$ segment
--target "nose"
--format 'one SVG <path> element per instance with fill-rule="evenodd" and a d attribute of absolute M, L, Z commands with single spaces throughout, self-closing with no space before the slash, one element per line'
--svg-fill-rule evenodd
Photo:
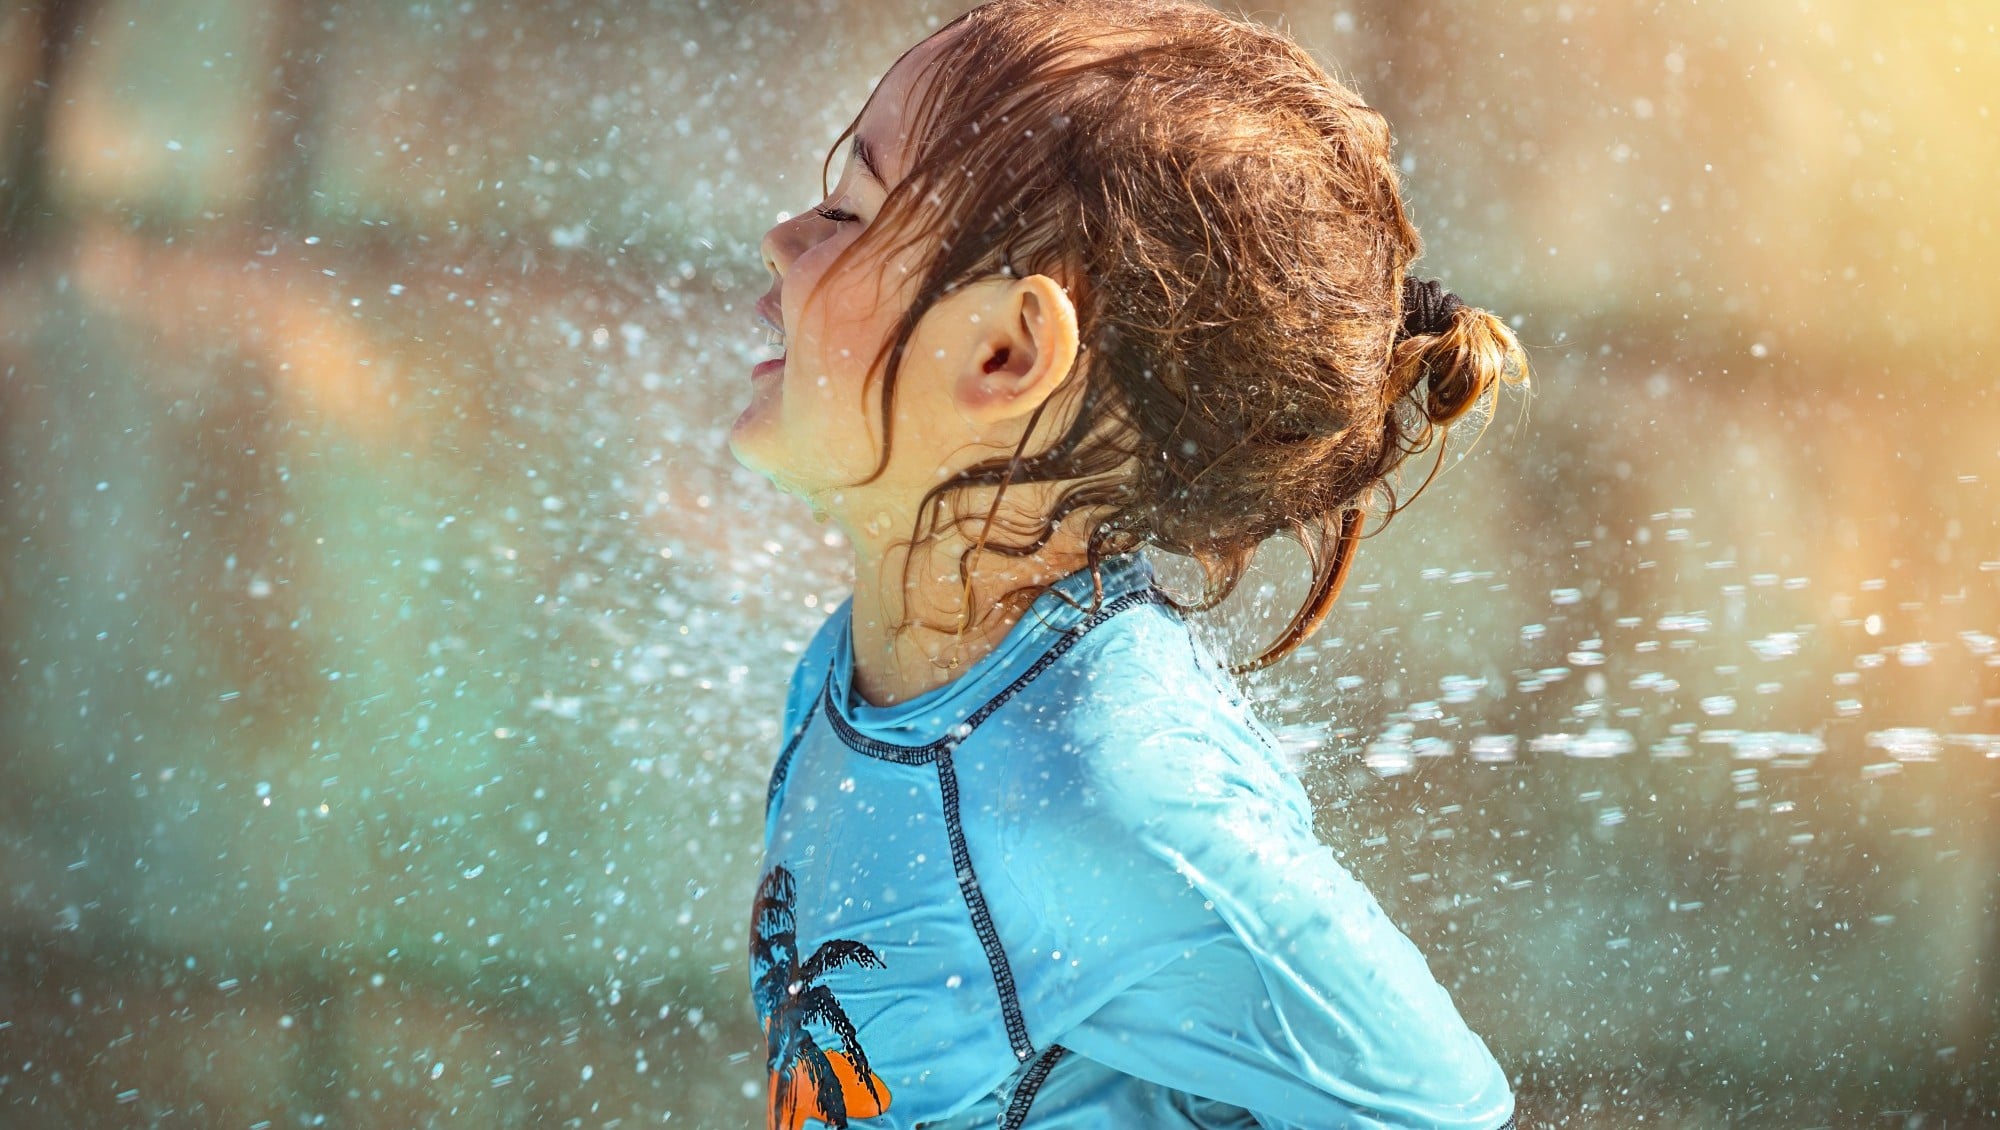
<path fill-rule="evenodd" d="M 795 216 L 784 220 L 774 225 L 765 233 L 760 242 L 760 251 L 764 264 L 774 277 L 782 279 L 803 249 L 800 218 Z"/>

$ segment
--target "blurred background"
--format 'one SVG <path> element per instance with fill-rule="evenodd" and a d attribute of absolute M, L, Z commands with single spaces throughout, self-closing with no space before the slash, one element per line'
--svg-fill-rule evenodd
<path fill-rule="evenodd" d="M 764 348 L 748 303 L 767 286 L 754 243 L 771 221 L 818 201 L 820 158 L 894 57 L 965 5 L 924 0 L 52 0 L 0 8 L 0 1124 L 10 1127 L 752 1126 L 761 1116 L 761 1040 L 746 997 L 745 926 L 785 674 L 849 580 L 840 539 L 733 463 L 722 441 Z M 1994 389 L 2000 36 L 1990 3 L 1323 2 L 1258 4 L 1389 115 L 1433 276 L 1514 320 L 1537 365 L 1534 395 L 1505 402 L 1477 448 L 1363 551 L 1342 606 L 1307 650 L 1249 684 L 1319 800 L 1323 833 L 1418 943 L 1517 1082 L 1526 1126 L 2000 1126 L 2000 403 Z M 1239 658 L 1273 632 L 1301 580 L 1296 557 L 1275 546 L 1239 598 L 1200 626 Z"/>

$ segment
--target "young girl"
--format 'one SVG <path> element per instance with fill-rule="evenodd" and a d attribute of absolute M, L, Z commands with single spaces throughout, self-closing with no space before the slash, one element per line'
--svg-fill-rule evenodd
<path fill-rule="evenodd" d="M 841 178 L 821 204 L 772 228 L 762 245 L 775 284 L 758 306 L 785 349 L 753 370 L 751 402 L 731 429 L 734 455 L 838 524 L 855 547 L 856 591 L 820 628 L 793 672 L 768 802 L 765 869 L 751 923 L 751 990 L 766 1033 L 770 1127 L 1505 1127 L 1514 1110 L 1507 1078 L 1404 937 L 1313 835 L 1309 803 L 1271 739 L 1182 618 L 1227 596 L 1260 542 L 1281 532 L 1300 541 L 1313 561 L 1311 596 L 1255 667 L 1289 652 L 1324 619 L 1352 560 L 1363 515 L 1401 459 L 1526 366 L 1504 323 L 1405 273 L 1420 244 L 1403 210 L 1385 122 L 1282 35 L 1181 0 L 998 0 L 958 19 L 899 59 L 849 129 Z M 1143 546 L 1199 561 L 1206 591 L 1184 603 L 1154 585 Z"/>

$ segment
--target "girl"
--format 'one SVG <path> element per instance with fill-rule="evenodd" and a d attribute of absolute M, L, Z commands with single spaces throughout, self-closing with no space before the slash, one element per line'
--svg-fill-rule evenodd
<path fill-rule="evenodd" d="M 1261 540 L 1283 532 L 1312 559 L 1311 596 L 1253 668 L 1281 658 L 1324 619 L 1354 555 L 1363 511 L 1402 459 L 1526 366 L 1504 323 L 1404 274 L 1420 246 L 1402 205 L 1383 120 L 1282 35 L 1181 0 L 998 0 L 958 19 L 899 59 L 849 129 L 841 178 L 820 206 L 775 225 L 761 245 L 775 284 L 757 306 L 785 349 L 753 369 L 751 402 L 731 428 L 733 454 L 840 526 L 855 548 L 856 591 L 820 628 L 793 672 L 768 800 L 765 868 L 751 922 L 752 991 L 767 1039 L 769 1127 L 1497 1127 L 1513 1118 L 1509 1082 L 1406 939 L 1317 839 L 1303 789 L 1184 617 L 1227 596 Z M 1207 583 L 1187 604 L 1155 587 L 1144 546 L 1194 558 Z"/>

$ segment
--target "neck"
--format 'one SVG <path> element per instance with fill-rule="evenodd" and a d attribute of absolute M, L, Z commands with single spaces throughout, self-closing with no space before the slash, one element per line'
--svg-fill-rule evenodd
<path fill-rule="evenodd" d="M 886 521 L 852 525 L 844 520 L 841 524 L 855 548 L 855 587 L 851 613 L 853 647 L 852 686 L 861 699 L 873 706 L 893 706 L 951 682 L 999 644 L 1019 618 L 1025 606 L 1000 606 L 1001 598 L 1024 587 L 1045 585 L 1084 567 L 1088 560 L 1082 539 L 1065 525 L 1036 553 L 1019 557 L 986 549 L 967 561 L 970 601 L 957 566 L 972 544 L 958 537 L 942 537 L 913 551 L 904 541 L 910 531 L 907 522 L 895 532 L 901 537 L 886 537 Z"/>

